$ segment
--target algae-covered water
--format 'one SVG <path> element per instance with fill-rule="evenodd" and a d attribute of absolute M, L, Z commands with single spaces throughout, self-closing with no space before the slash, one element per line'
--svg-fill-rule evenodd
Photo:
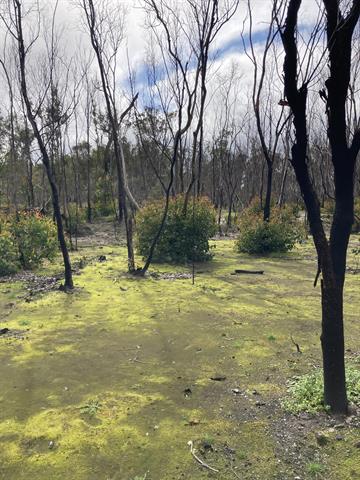
<path fill-rule="evenodd" d="M 236 479 L 304 479 L 360 480 L 360 437 L 356 420 L 344 426 L 332 425 L 325 415 L 314 419 L 307 416 L 295 417 L 283 411 L 280 400 L 286 393 L 286 382 L 293 376 L 308 372 L 321 366 L 319 289 L 312 286 L 316 267 L 315 254 L 309 241 L 289 254 L 263 258 L 252 258 L 235 253 L 232 240 L 214 241 L 214 260 L 196 267 L 195 286 L 187 275 L 132 278 L 126 274 L 125 249 L 119 246 L 83 248 L 73 255 L 73 260 L 105 254 L 106 262 L 90 261 L 75 278 L 76 292 L 67 295 L 58 290 L 30 296 L 23 281 L 0 283 L 0 326 L 9 328 L 9 334 L 0 337 L 0 480 L 105 480 Z M 346 285 L 346 329 L 348 362 L 359 366 L 360 324 L 360 275 L 349 274 Z M 156 264 L 151 271 L 189 273 L 190 268 Z M 231 275 L 235 268 L 265 270 L 264 275 Z M 192 455 L 188 443 L 194 441 L 197 456 L 219 473 L 201 466 Z M 329 441 L 323 447 L 316 442 L 316 433 L 325 428 Z M 60 268 L 60 264 L 44 267 L 38 274 L 47 274 Z M 298 354 L 291 337 L 300 345 L 302 354 Z"/>

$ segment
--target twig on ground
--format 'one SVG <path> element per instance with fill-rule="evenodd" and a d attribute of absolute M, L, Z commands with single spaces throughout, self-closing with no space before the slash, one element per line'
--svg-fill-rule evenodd
<path fill-rule="evenodd" d="M 207 464 L 202 460 L 195 454 L 195 450 L 193 446 L 193 442 L 190 440 L 189 442 L 188 440 L 188 445 L 190 448 L 190 452 L 196 461 L 205 468 L 206 468 L 217 473 L 220 471 L 212 467 Z"/>
<path fill-rule="evenodd" d="M 232 472 L 235 476 L 236 478 L 241 479 L 241 478 L 237 473 L 237 471 L 236 473 L 233 467 L 230 467 Z"/>
<path fill-rule="evenodd" d="M 301 354 L 302 352 L 298 343 L 295 342 L 292 335 L 290 337 L 292 342 L 295 346 L 297 350 L 297 353 Z"/>

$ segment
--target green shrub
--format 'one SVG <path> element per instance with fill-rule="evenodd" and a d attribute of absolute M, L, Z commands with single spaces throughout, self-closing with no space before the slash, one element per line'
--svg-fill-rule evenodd
<path fill-rule="evenodd" d="M 311 413 L 327 410 L 325 403 L 324 405 L 323 386 L 323 374 L 321 370 L 297 378 L 289 384 L 288 392 L 288 396 L 283 402 L 283 407 L 292 413 L 306 412 Z M 353 367 L 348 367 L 346 373 L 347 390 L 349 402 L 360 405 L 360 370 Z"/>
<path fill-rule="evenodd" d="M 276 207 L 272 207 L 270 221 L 266 222 L 263 221 L 263 211 L 258 207 L 257 202 L 253 202 L 248 208 L 243 211 L 240 217 L 238 226 L 240 231 L 236 245 L 239 252 L 254 254 L 264 254 L 274 252 L 285 252 L 291 250 L 297 242 L 305 237 L 305 232 L 304 228 L 294 214 L 292 207 L 286 207 L 282 208 Z"/>
<path fill-rule="evenodd" d="M 18 259 L 19 253 L 14 243 L 10 233 L 3 230 L 0 234 L 0 276 L 8 275 L 16 272 L 19 268 L 19 263 Z"/>
<path fill-rule="evenodd" d="M 192 200 L 190 200 L 186 213 L 184 213 L 184 196 L 177 196 L 170 199 L 170 201 L 167 220 L 160 239 L 155 249 L 153 260 L 160 262 L 168 262 L 183 263 L 189 261 L 204 261 L 211 258 L 209 243 L 209 239 L 216 233 L 216 218 L 215 211 L 208 199 L 204 198 L 197 199 L 194 205 Z M 149 203 L 139 211 L 136 217 L 137 231 L 137 247 L 139 254 L 145 257 L 148 255 L 151 244 L 159 228 L 163 214 L 164 208 L 164 202 L 160 200 Z"/>
<path fill-rule="evenodd" d="M 53 260 L 56 254 L 58 248 L 57 231 L 56 227 L 53 221 L 36 213 L 19 213 L 10 220 L 10 225 L 9 230 L 19 253 L 19 262 L 24 269 L 31 269 L 40 265 L 43 259 Z"/>

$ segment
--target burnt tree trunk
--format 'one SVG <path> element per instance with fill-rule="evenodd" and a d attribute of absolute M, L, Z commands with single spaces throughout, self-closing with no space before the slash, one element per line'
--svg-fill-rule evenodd
<path fill-rule="evenodd" d="M 292 163 L 308 213 L 310 226 L 318 256 L 318 274 L 322 273 L 321 289 L 322 299 L 322 328 L 321 341 L 323 356 L 324 388 L 324 400 L 333 413 L 347 413 L 348 409 L 345 374 L 344 347 L 343 296 L 347 249 L 353 221 L 354 203 L 354 171 L 356 160 L 360 147 L 360 130 L 355 131 L 351 146 L 347 145 L 346 133 L 347 129 L 345 110 L 350 77 L 352 41 L 352 35 L 360 14 L 360 2 L 355 0 L 347 15 L 343 17 L 337 0 L 323 0 L 327 16 L 326 25 L 327 29 L 330 77 L 326 82 L 327 91 L 328 138 L 331 148 L 335 187 L 335 210 L 329 239 L 327 239 L 321 217 L 319 200 L 310 176 L 307 160 L 308 141 L 306 112 L 307 94 L 307 85 L 306 81 L 298 89 L 298 53 L 296 37 L 298 14 L 302 0 L 289 0 L 285 26 L 281 34 L 285 51 L 284 72 L 285 95 L 293 114 L 296 140 L 292 148 Z"/>
<path fill-rule="evenodd" d="M 273 181 L 273 164 L 270 160 L 270 162 L 267 162 L 267 172 L 266 193 L 264 206 L 263 217 L 264 221 L 269 221 L 270 217 L 271 209 L 272 185 Z"/>
<path fill-rule="evenodd" d="M 36 121 L 28 94 L 26 78 L 26 55 L 27 49 L 25 49 L 22 26 L 22 17 L 21 2 L 18 0 L 14 0 L 14 9 L 16 21 L 16 36 L 19 61 L 20 84 L 21 92 L 25 104 L 27 116 L 32 127 L 34 135 L 37 141 L 42 157 L 43 164 L 47 175 L 51 190 L 54 217 L 56 222 L 58 238 L 63 258 L 65 274 L 65 290 L 73 288 L 72 273 L 70 259 L 65 238 L 60 206 L 58 190 L 48 153 Z"/>

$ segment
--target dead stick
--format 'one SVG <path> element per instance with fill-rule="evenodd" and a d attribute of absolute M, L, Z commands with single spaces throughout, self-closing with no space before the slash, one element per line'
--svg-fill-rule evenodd
<path fill-rule="evenodd" d="M 195 451 L 193 447 L 193 442 L 190 440 L 188 443 L 189 448 L 190 446 L 190 451 L 192 455 L 199 464 L 208 469 L 217 473 L 220 471 L 210 466 L 200 459 L 195 453 Z"/>
<path fill-rule="evenodd" d="M 296 346 L 297 352 L 301 354 L 302 352 L 298 343 L 295 342 L 292 335 L 290 337 L 293 344 Z"/>

